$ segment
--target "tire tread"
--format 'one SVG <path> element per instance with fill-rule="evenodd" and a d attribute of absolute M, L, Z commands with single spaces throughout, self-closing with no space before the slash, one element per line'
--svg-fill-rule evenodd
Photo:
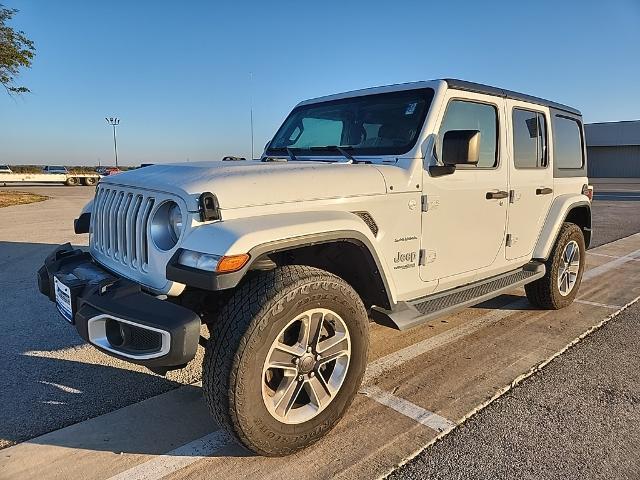
<path fill-rule="evenodd" d="M 322 281 L 339 283 L 341 291 L 349 296 L 360 312 L 366 319 L 366 311 L 360 298 L 350 285 L 337 276 L 316 268 L 302 265 L 287 265 L 269 271 L 254 273 L 240 284 L 220 311 L 217 320 L 210 326 L 211 334 L 205 350 L 205 356 L 203 362 L 203 390 L 209 409 L 217 423 L 246 447 L 257 453 L 270 456 L 294 453 L 297 448 L 287 450 L 280 446 L 277 451 L 268 450 L 264 445 L 256 443 L 244 430 L 237 406 L 243 401 L 242 396 L 237 394 L 237 366 L 241 364 L 243 354 L 248 347 L 247 340 L 255 329 L 264 328 L 268 318 L 267 313 L 292 290 L 305 283 Z M 367 335 L 366 330 L 357 334 Z"/>
<path fill-rule="evenodd" d="M 561 250 L 567 242 L 569 238 L 577 234 L 582 238 L 582 247 L 581 254 L 584 254 L 584 241 L 582 231 L 576 224 L 565 222 L 561 228 L 551 252 L 545 263 L 546 271 L 545 275 L 541 278 L 524 286 L 526 295 L 531 304 L 541 309 L 554 310 L 562 308 L 566 306 L 572 302 L 579 287 L 579 283 L 567 297 L 560 297 L 560 294 L 556 292 L 555 283 L 557 272 L 559 257 Z M 582 271 L 580 271 L 579 275 L 581 280 Z"/>

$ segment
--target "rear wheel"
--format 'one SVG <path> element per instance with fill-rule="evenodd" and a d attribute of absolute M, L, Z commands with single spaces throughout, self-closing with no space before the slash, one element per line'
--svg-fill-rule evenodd
<path fill-rule="evenodd" d="M 203 388 L 209 408 L 219 424 L 234 436 L 245 447 L 261 455 L 278 456 L 290 454 L 318 440 L 336 424 L 355 396 L 365 370 L 368 350 L 368 320 L 365 308 L 355 291 L 342 279 L 322 270 L 304 266 L 284 266 L 268 272 L 259 273 L 241 285 L 222 309 L 212 328 L 211 337 L 206 349 L 203 372 Z"/>
<path fill-rule="evenodd" d="M 93 186 L 97 183 L 97 179 L 94 177 L 84 177 L 83 181 L 84 185 L 89 186 Z"/>
<path fill-rule="evenodd" d="M 564 223 L 549 258 L 546 263 L 546 272 L 543 277 L 524 286 L 529 301 L 534 305 L 546 309 L 560 309 L 572 303 L 578 292 L 583 273 L 585 261 L 585 244 L 582 230 L 576 225 L 572 223 Z"/>
<path fill-rule="evenodd" d="M 68 177 L 65 183 L 68 186 L 77 186 L 79 183 L 79 179 L 76 177 Z"/>

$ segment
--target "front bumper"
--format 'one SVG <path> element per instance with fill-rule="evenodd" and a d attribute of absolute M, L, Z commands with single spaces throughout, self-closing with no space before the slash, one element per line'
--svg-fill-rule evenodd
<path fill-rule="evenodd" d="M 96 264 L 89 253 L 74 248 L 68 243 L 58 247 L 45 260 L 37 275 L 39 290 L 52 301 L 56 301 L 54 277 L 69 288 L 71 300 L 70 320 L 82 338 L 107 354 L 121 359 L 152 368 L 164 369 L 181 367 L 194 358 L 200 338 L 200 317 L 191 310 L 143 292 L 139 284 L 115 275 Z"/>

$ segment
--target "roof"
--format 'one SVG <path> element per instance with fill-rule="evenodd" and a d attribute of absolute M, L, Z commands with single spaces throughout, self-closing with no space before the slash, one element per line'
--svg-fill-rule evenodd
<path fill-rule="evenodd" d="M 570 113 L 576 115 L 581 115 L 580 111 L 572 107 L 537 97 L 508 90 L 491 86 L 455 79 L 448 78 L 443 80 L 447 83 L 449 88 L 497 96 L 510 99 L 523 101 L 545 106 Z"/>
<path fill-rule="evenodd" d="M 367 88 L 314 98 L 302 101 L 297 106 L 358 96 L 422 88 L 435 88 L 440 82 L 445 82 L 449 88 L 479 93 L 528 102 L 553 108 L 575 115 L 581 115 L 580 111 L 572 107 L 533 96 L 482 84 L 455 79 L 447 78 L 447 79 L 413 82 Z"/>
<path fill-rule="evenodd" d="M 597 123 L 585 124 L 585 134 L 587 146 L 617 146 L 640 145 L 640 120 L 634 121 L 603 122 Z"/>
<path fill-rule="evenodd" d="M 300 102 L 296 105 L 298 106 L 317 103 L 361 96 L 408 90 L 414 90 L 424 88 L 429 88 L 436 89 L 443 80 L 433 80 L 431 81 L 423 81 L 403 83 L 372 87 L 371 87 L 338 93 L 309 99 Z"/>

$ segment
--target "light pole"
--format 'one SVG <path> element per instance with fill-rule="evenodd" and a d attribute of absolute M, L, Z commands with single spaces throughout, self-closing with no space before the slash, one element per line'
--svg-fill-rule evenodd
<path fill-rule="evenodd" d="M 115 117 L 105 117 L 105 119 L 109 125 L 113 126 L 114 151 L 115 155 L 115 167 L 118 168 L 117 144 L 116 135 L 116 126 L 119 125 L 120 119 Z"/>
<path fill-rule="evenodd" d="M 250 93 L 250 100 L 249 98 L 250 106 L 250 123 L 251 145 L 251 156 L 250 160 L 254 160 L 254 132 L 253 109 L 253 94 L 252 89 L 253 75 L 250 71 L 250 83 L 249 87 Z"/>

